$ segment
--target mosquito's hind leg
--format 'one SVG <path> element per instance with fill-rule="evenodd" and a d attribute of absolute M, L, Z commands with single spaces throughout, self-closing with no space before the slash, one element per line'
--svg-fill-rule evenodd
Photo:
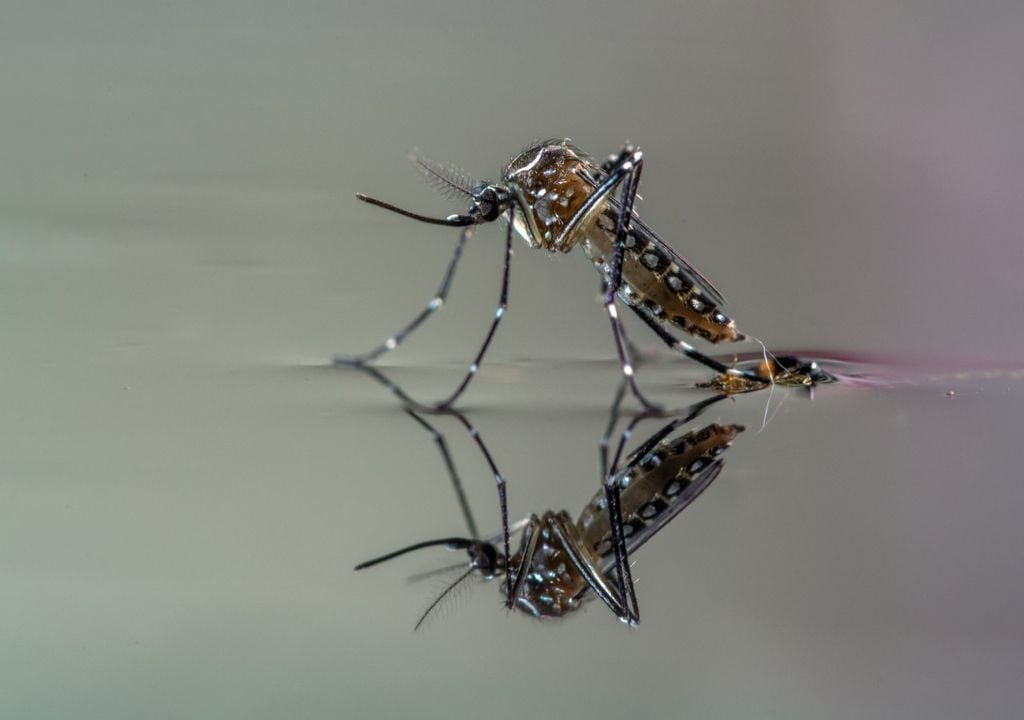
<path fill-rule="evenodd" d="M 700 352 L 695 348 L 683 340 L 677 338 L 669 331 L 639 308 L 631 306 L 638 317 L 670 348 L 694 360 L 719 373 L 728 374 L 737 373 L 747 378 L 748 373 L 731 368 L 723 363 Z M 752 376 L 747 379 L 758 379 Z"/>
<path fill-rule="evenodd" d="M 770 375 L 764 375 L 754 370 L 732 367 L 701 353 L 683 340 L 679 339 L 640 308 L 630 306 L 636 314 L 669 348 L 697 361 L 721 374 L 709 383 L 698 385 L 698 387 L 712 387 L 732 394 L 760 389 L 772 384 L 778 380 Z M 800 377 L 808 377 L 811 386 L 828 375 L 811 364 L 805 363 L 799 367 L 807 367 L 807 372 Z M 802 362 L 794 358 L 793 363 Z M 766 356 L 771 353 L 766 350 Z"/>
<path fill-rule="evenodd" d="M 339 365 L 361 365 L 372 361 L 389 351 L 396 348 L 433 313 L 442 307 L 447 298 L 450 287 L 465 245 L 471 235 L 471 228 L 467 227 L 461 232 L 452 257 L 447 267 L 438 291 L 422 310 L 403 328 L 387 339 L 383 343 L 369 351 L 359 355 L 336 354 L 333 358 L 333 363 Z"/>

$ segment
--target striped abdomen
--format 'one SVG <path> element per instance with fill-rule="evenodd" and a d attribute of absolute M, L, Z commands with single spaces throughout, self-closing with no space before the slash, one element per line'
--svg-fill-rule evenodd
<path fill-rule="evenodd" d="M 671 325 L 715 343 L 744 340 L 744 336 L 735 328 L 735 322 L 718 309 L 713 300 L 697 288 L 675 258 L 675 253 L 664 244 L 653 238 L 646 238 L 632 231 L 627 237 L 623 261 L 622 282 L 618 297 L 630 307 L 663 325 Z M 587 255 L 601 273 L 606 276 L 615 236 L 615 213 L 607 208 L 593 226 L 582 244 Z"/>
<path fill-rule="evenodd" d="M 737 425 L 722 425 L 715 423 L 698 430 L 660 442 L 642 457 L 632 458 L 618 476 L 624 537 L 630 552 L 638 548 L 694 500 L 715 478 L 722 465 L 721 456 L 744 427 Z M 604 559 L 610 559 L 612 552 L 610 526 L 603 489 L 586 506 L 577 521 L 585 546 Z"/>

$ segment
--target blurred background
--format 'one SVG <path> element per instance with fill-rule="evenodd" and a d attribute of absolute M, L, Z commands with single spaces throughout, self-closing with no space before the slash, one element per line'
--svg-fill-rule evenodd
<path fill-rule="evenodd" d="M 736 718 L 1017 717 L 1024 700 L 1024 537 L 1020 450 L 1024 228 L 1024 7 L 1018 2 L 647 2 L 635 3 L 4 2 L 0 38 L 0 715 L 13 718 L 681 716 Z M 411 317 L 435 291 L 457 235 L 356 202 L 360 190 L 432 215 L 460 210 L 421 182 L 405 157 L 412 147 L 494 180 L 509 157 L 535 138 L 567 136 L 600 159 L 630 139 L 645 150 L 642 217 L 721 288 L 740 327 L 776 348 L 871 353 L 900 361 L 900 384 L 822 388 L 813 402 L 794 392 L 720 402 L 705 418 L 746 424 L 716 485 L 636 556 L 642 626 L 630 632 L 599 604 L 558 625 L 505 614 L 495 583 L 478 588 L 415 634 L 412 625 L 444 584 L 405 578 L 455 561 L 438 550 L 355 575 L 355 563 L 410 542 L 465 532 L 431 439 L 365 376 L 329 367 L 332 352 L 367 350 Z M 579 252 L 553 258 L 516 242 L 509 314 L 464 404 L 508 478 L 512 516 L 565 508 L 575 515 L 598 487 L 597 447 L 618 373 L 596 276 Z M 495 310 L 503 232 L 496 225 L 473 236 L 445 310 L 382 365 L 416 397 L 440 397 L 456 384 Z M 458 423 L 440 417 L 484 531 L 498 529 L 493 480 Z M 640 375 L 645 389 L 680 407 L 702 396 L 680 388 L 704 373 L 665 356 Z M 633 339 L 651 349 L 657 342 L 636 323 Z"/>

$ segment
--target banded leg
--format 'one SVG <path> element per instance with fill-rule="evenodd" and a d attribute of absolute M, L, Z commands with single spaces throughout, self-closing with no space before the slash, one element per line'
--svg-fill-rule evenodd
<path fill-rule="evenodd" d="M 464 245 L 471 236 L 471 228 L 465 228 L 461 234 L 456 249 L 437 294 L 409 325 L 374 350 L 359 356 L 335 356 L 334 363 L 368 370 L 372 376 L 388 388 L 403 402 L 421 411 L 447 411 L 467 388 L 479 369 L 480 364 L 496 332 L 498 326 L 507 309 L 510 266 L 512 251 L 512 237 L 514 210 L 510 207 L 505 242 L 502 276 L 498 305 L 483 343 L 459 385 L 447 398 L 432 404 L 417 401 L 379 372 L 374 372 L 366 363 L 395 348 L 432 313 L 443 305 Z"/>
<path fill-rule="evenodd" d="M 477 372 L 484 356 L 496 332 L 497 328 L 507 309 L 510 267 L 512 251 L 512 242 L 514 222 L 514 206 L 510 206 L 508 210 L 508 223 L 506 231 L 502 278 L 498 304 L 491 324 L 481 346 L 462 381 L 453 393 L 446 399 L 435 404 L 435 408 L 439 410 L 449 409 L 468 386 Z M 504 523 L 507 551 L 507 517 Z"/>
<path fill-rule="evenodd" d="M 626 615 L 620 615 L 621 620 L 635 626 L 639 621 L 639 610 L 630 568 L 622 523 L 620 498 L 622 478 L 626 476 L 619 472 L 618 466 L 626 443 L 639 423 L 646 419 L 654 417 L 655 413 L 644 413 L 633 418 L 621 434 L 615 454 L 610 465 L 604 460 L 607 470 L 603 480 L 615 559 L 617 589 L 626 609 Z M 667 436 L 680 426 L 695 419 L 709 407 L 729 396 L 720 394 L 705 399 L 688 407 L 683 415 L 672 420 L 651 436 L 638 448 L 633 451 L 633 460 L 623 469 L 623 473 L 640 461 Z M 621 395 L 617 395 L 612 408 L 616 414 Z M 608 441 L 602 440 L 602 453 L 606 457 Z M 606 434 L 610 433 L 611 423 Z"/>
<path fill-rule="evenodd" d="M 619 419 L 621 404 L 625 394 L 626 384 L 624 378 L 617 388 L 609 413 L 609 417 L 599 443 L 599 471 L 602 484 L 614 469 L 610 469 L 608 461 L 608 453 L 612 434 Z"/>
<path fill-rule="evenodd" d="M 510 533 L 508 517 L 506 483 L 500 472 L 480 434 L 464 415 L 457 411 L 452 411 L 453 415 L 461 422 L 477 445 L 484 457 L 493 474 L 497 487 L 500 508 L 503 548 L 506 560 L 510 561 L 512 556 L 510 552 Z M 514 607 L 515 588 L 517 584 L 517 578 L 513 576 L 513 571 L 510 564 L 507 568 L 508 577 L 506 585 L 507 591 L 506 606 L 509 610 Z"/>
<path fill-rule="evenodd" d="M 463 486 L 452 457 L 445 437 L 431 424 L 413 410 L 406 408 L 405 412 L 430 434 L 440 453 L 456 495 L 457 502 L 464 517 L 470 537 L 474 539 L 480 539 L 479 531 L 465 494 Z"/>
<path fill-rule="evenodd" d="M 611 324 L 622 372 L 633 394 L 647 411 L 658 411 L 658 407 L 646 399 L 637 385 L 616 304 L 616 295 L 621 285 L 625 241 L 629 231 L 633 207 L 643 163 L 642 153 L 626 146 L 620 154 L 615 167 L 601 186 L 588 198 L 588 202 L 606 199 L 621 183 L 620 200 L 621 207 L 616 222 L 616 235 L 608 277 L 604 286 L 603 303 Z M 611 482 L 610 476 L 606 476 L 604 486 L 614 550 L 618 588 L 627 610 L 626 617 L 620 618 L 634 626 L 639 620 L 638 607 L 623 532 L 618 482 Z"/>
<path fill-rule="evenodd" d="M 677 338 L 663 326 L 639 308 L 630 306 L 638 317 L 670 348 L 696 361 L 717 372 L 755 382 L 764 382 L 763 378 L 751 371 L 730 367 L 721 362 L 702 353 L 685 341 Z"/>
<path fill-rule="evenodd" d="M 467 227 L 461 232 L 452 257 L 448 265 L 439 288 L 435 295 L 421 311 L 403 328 L 375 348 L 363 354 L 355 355 L 336 354 L 333 358 L 333 364 L 352 366 L 365 364 L 396 348 L 432 314 L 442 307 L 447 298 L 451 284 L 465 245 L 472 233 L 471 228 Z"/>
<path fill-rule="evenodd" d="M 621 182 L 620 201 L 621 209 L 617 217 L 616 226 L 616 235 L 608 277 L 604 288 L 603 303 L 611 324 L 623 375 L 627 378 L 632 392 L 645 410 L 659 410 L 658 406 L 652 403 L 641 393 L 637 384 L 624 330 L 618 315 L 616 296 L 621 286 L 625 241 L 629 231 L 633 206 L 643 165 L 642 152 L 623 149 L 618 167 L 609 177 L 609 181 L 618 178 L 609 184 L 608 194 Z"/>
<path fill-rule="evenodd" d="M 704 354 L 688 343 L 676 338 L 663 327 L 644 313 L 639 308 L 633 307 L 633 309 L 645 322 L 669 347 L 702 364 L 718 372 L 755 381 L 760 380 L 754 373 L 747 371 L 731 368 L 716 360 Z M 602 165 L 602 169 L 609 174 L 613 173 L 631 159 L 635 155 L 640 155 L 632 144 L 626 143 L 618 153 L 610 156 Z M 638 182 L 639 168 L 637 168 L 637 180 L 634 186 L 633 193 L 629 198 L 629 206 L 624 201 L 622 215 L 627 215 L 631 219 L 632 204 Z M 616 293 L 620 282 L 614 281 Z M 623 189 L 623 200 L 625 200 L 627 189 Z M 618 225 L 621 225 L 622 217 L 620 216 Z M 620 237 L 617 233 L 617 247 Z M 642 159 L 636 164 L 642 164 Z"/>
<path fill-rule="evenodd" d="M 501 536 L 505 558 L 511 558 L 510 549 L 510 538 L 511 532 L 508 519 L 507 496 L 507 488 L 506 483 L 479 432 L 462 413 L 455 410 L 431 410 L 453 416 L 463 425 L 482 453 L 494 477 L 498 494 L 501 522 Z M 406 406 L 405 411 L 431 434 L 438 446 L 450 474 L 457 497 L 471 534 L 474 539 L 479 537 L 476 524 L 471 512 L 445 441 L 443 435 L 411 408 Z M 369 365 L 356 365 L 357 369 L 365 372 L 409 405 L 415 405 L 404 391 L 379 370 Z M 514 605 L 514 584 L 513 569 L 508 567 L 509 581 L 507 585 L 507 606 L 510 610 Z"/>

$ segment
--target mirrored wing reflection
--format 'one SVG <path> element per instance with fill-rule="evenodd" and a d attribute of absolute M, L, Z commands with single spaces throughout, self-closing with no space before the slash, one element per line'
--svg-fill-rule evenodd
<path fill-rule="evenodd" d="M 451 409 L 428 414 L 405 405 L 403 411 L 432 437 L 454 490 L 455 500 L 464 515 L 467 535 L 423 541 L 359 564 L 357 571 L 416 550 L 441 547 L 467 553 L 455 580 L 440 592 L 416 624 L 417 629 L 468 582 L 499 578 L 502 596 L 511 597 L 514 608 L 536 618 L 558 618 L 570 613 L 595 596 L 601 600 L 623 621 L 636 623 L 635 608 L 628 599 L 627 581 L 616 569 L 613 547 L 614 513 L 609 512 L 605 488 L 592 495 L 577 518 L 566 510 L 535 513 L 508 528 L 516 542 L 514 552 L 504 553 L 501 533 L 481 538 L 457 469 L 456 462 L 437 420 L 452 417 L 467 431 L 496 472 L 502 448 L 492 448 L 465 414 Z M 700 421 L 702 413 L 728 396 L 716 394 L 673 414 L 647 413 L 631 417 L 619 433 L 624 384 L 614 396 L 601 446 L 601 468 L 606 480 L 617 487 L 626 553 L 636 551 L 672 521 L 721 475 L 726 450 L 744 429 L 742 425 Z M 378 369 L 365 367 L 360 369 L 402 399 L 405 393 Z M 645 434 L 636 431 L 644 422 L 662 420 L 655 431 Z M 592 466 L 593 458 L 580 458 L 584 474 Z"/>

